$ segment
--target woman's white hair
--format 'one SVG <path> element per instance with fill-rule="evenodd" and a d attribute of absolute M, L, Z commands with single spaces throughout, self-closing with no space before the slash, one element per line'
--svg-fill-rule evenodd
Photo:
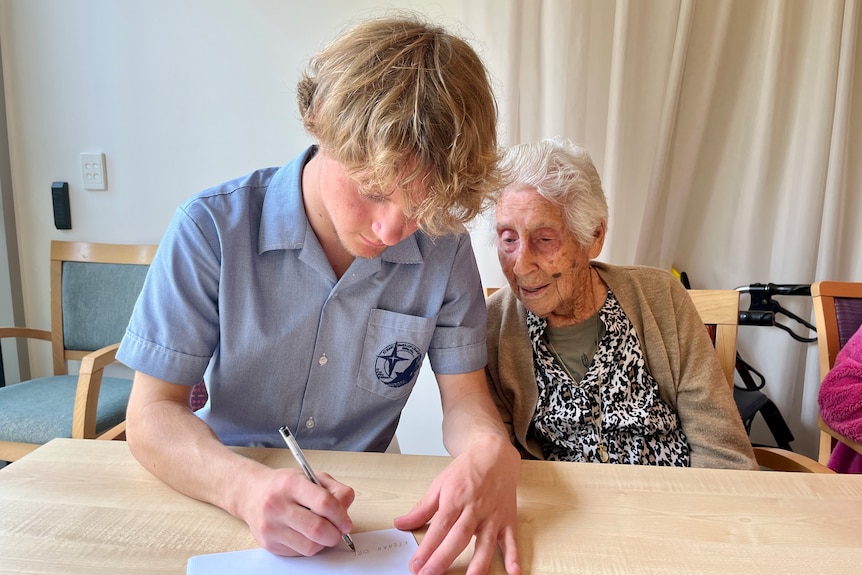
<path fill-rule="evenodd" d="M 542 140 L 537 143 L 515 145 L 505 150 L 500 166 L 508 185 L 496 192 L 494 199 L 497 203 L 507 191 L 526 186 L 533 188 L 543 197 L 562 209 L 564 222 L 569 232 L 584 248 L 593 242 L 598 226 L 603 223 L 607 226 L 608 216 L 608 206 L 599 175 L 587 151 L 565 138 L 558 137 Z"/>

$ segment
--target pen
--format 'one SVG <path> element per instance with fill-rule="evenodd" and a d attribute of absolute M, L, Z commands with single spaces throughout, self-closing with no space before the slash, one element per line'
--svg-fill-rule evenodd
<path fill-rule="evenodd" d="M 321 485 L 297 442 L 287 426 L 282 426 L 279 431 L 289 449 L 307 477 L 310 481 L 317 485 Z M 343 534 L 342 538 L 352 551 L 356 551 L 355 546 L 349 534 Z"/>

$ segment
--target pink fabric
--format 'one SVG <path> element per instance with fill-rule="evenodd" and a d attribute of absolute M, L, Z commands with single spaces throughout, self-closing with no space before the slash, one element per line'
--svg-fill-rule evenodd
<path fill-rule="evenodd" d="M 862 474 L 862 455 L 861 455 L 843 443 L 837 442 L 828 462 L 827 466 L 838 473 L 855 474 Z"/>
<path fill-rule="evenodd" d="M 201 381 L 193 387 L 190 399 L 190 404 L 193 411 L 196 411 L 202 408 L 206 403 L 208 399 L 208 393 L 204 382 Z"/>
<path fill-rule="evenodd" d="M 835 431 L 857 442 L 862 442 L 862 328 L 860 328 L 839 352 L 832 369 L 823 380 L 819 393 L 820 414 L 823 420 Z M 833 470 L 844 473 L 862 473 L 862 455 L 842 444 L 838 444 L 833 452 L 828 465 Z"/>

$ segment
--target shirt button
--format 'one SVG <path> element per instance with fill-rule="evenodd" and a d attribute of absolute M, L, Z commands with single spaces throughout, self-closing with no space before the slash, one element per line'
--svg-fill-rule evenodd
<path fill-rule="evenodd" d="M 323 366 L 327 364 L 328 360 L 325 355 L 324 353 L 319 359 L 318 362 L 320 366 Z"/>
<path fill-rule="evenodd" d="M 308 417 L 310 418 L 306 421 L 305 425 L 307 429 L 312 429 L 315 425 L 315 421 L 314 423 L 313 417 Z"/>

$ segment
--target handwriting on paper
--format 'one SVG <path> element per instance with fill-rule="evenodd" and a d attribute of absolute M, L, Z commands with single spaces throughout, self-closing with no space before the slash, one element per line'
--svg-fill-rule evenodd
<path fill-rule="evenodd" d="M 416 542 L 412 535 L 407 535 L 403 539 L 387 542 L 389 543 L 378 544 L 376 549 L 369 549 L 368 547 L 358 548 L 355 553 L 355 557 L 360 557 L 374 552 L 378 553 L 400 549 L 404 547 L 412 546 L 415 550 Z M 396 530 L 387 530 L 391 532 Z"/>

